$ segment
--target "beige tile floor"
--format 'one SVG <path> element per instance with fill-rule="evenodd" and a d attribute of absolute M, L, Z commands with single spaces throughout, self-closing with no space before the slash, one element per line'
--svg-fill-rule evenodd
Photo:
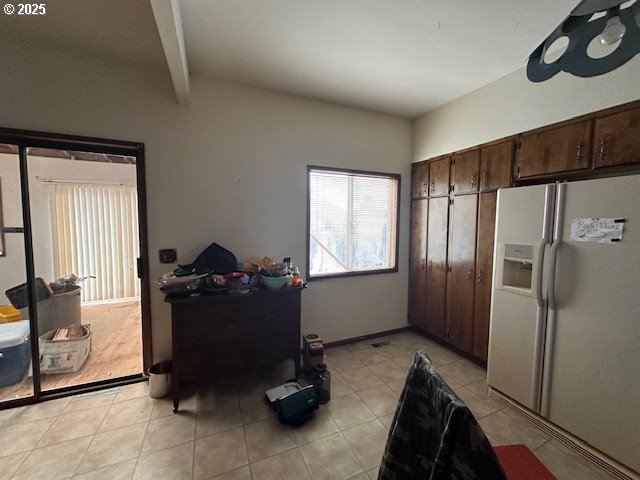
<path fill-rule="evenodd" d="M 264 389 L 282 383 L 292 374 L 290 364 L 268 374 L 247 375 L 198 388 L 190 397 L 183 399 L 179 414 L 173 415 L 170 399 L 155 400 L 148 397 L 147 385 L 143 383 L 82 396 L 54 400 L 31 406 L 0 411 L 0 479 L 42 478 L 47 479 L 161 479 L 228 480 L 305 479 L 360 480 L 375 479 L 392 418 L 408 367 L 417 348 L 427 351 L 439 371 L 467 403 L 494 445 L 520 443 L 527 444 L 559 479 L 603 480 L 608 477 L 541 431 L 529 427 L 486 395 L 485 370 L 414 333 L 403 333 L 383 338 L 390 344 L 374 350 L 367 342 L 329 349 L 325 353 L 332 377 L 331 401 L 325 405 L 303 426 L 292 428 L 278 423 L 274 413 L 263 401 Z"/>

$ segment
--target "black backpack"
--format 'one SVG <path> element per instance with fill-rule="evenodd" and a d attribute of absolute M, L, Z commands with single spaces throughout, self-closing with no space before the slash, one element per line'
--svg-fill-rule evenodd
<path fill-rule="evenodd" d="M 237 260 L 233 253 L 216 243 L 213 243 L 198 255 L 194 262 L 188 265 L 179 265 L 179 268 L 174 272 L 177 276 L 186 275 L 194 273 L 196 274 L 211 273 L 223 275 L 237 270 Z"/>

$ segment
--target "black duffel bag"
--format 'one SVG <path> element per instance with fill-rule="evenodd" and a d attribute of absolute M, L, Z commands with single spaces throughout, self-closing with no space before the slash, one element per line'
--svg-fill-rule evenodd
<path fill-rule="evenodd" d="M 179 265 L 178 269 L 174 272 L 176 276 L 180 276 L 192 274 L 215 273 L 213 274 L 223 275 L 237 270 L 237 260 L 233 253 L 216 243 L 213 243 L 203 250 L 192 263 L 188 265 Z"/>

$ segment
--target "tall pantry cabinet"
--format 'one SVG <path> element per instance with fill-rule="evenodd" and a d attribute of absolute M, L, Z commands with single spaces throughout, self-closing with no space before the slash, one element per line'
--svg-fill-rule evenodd
<path fill-rule="evenodd" d="M 431 336 L 482 361 L 486 361 L 487 352 L 493 254 L 493 240 L 495 220 L 496 189 L 509 186 L 511 181 L 511 167 L 514 143 L 509 140 L 439 158 L 412 166 L 412 178 L 420 180 L 412 182 L 412 220 L 410 267 L 409 317 L 411 323 Z"/>

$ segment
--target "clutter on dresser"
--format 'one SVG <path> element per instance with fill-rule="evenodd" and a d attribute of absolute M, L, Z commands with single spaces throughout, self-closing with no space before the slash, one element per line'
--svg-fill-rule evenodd
<path fill-rule="evenodd" d="M 285 257 L 282 262 L 277 263 L 272 257 L 251 258 L 238 263 L 234 254 L 217 244 L 213 243 L 191 263 L 187 265 L 179 265 L 174 271 L 163 274 L 156 282 L 160 290 L 168 297 L 176 297 L 197 296 L 201 294 L 214 294 L 221 293 L 244 294 L 257 290 L 262 287 L 268 290 L 278 290 L 289 287 L 305 287 L 300 275 L 299 268 L 294 266 L 290 257 Z"/>

